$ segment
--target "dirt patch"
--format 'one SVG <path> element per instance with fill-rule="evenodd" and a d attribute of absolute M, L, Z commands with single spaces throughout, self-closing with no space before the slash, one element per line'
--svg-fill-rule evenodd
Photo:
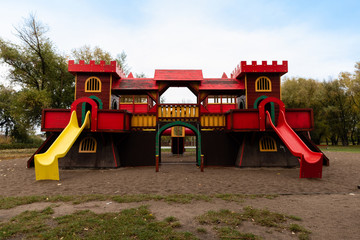
<path fill-rule="evenodd" d="M 154 167 L 123 168 L 104 170 L 83 169 L 73 170 L 60 170 L 61 181 L 35 181 L 34 169 L 26 169 L 26 159 L 0 160 L 0 187 L 2 196 L 57 195 L 106 194 L 116 195 L 123 194 L 142 194 L 146 193 L 166 195 L 171 194 L 214 194 L 221 193 L 244 194 L 279 194 L 280 196 L 274 199 L 255 198 L 238 203 L 215 199 L 210 202 L 198 201 L 188 204 L 170 204 L 160 201 L 152 201 L 140 203 L 126 203 L 93 202 L 76 205 L 64 203 L 55 204 L 55 214 L 68 214 L 81 208 L 93 210 L 94 212 L 109 211 L 120 211 L 125 208 L 147 204 L 157 218 L 161 220 L 168 216 L 174 216 L 180 220 L 183 230 L 196 231 L 198 224 L 193 218 L 210 210 L 228 209 L 233 210 L 239 210 L 248 205 L 258 208 L 266 208 L 270 210 L 290 215 L 296 215 L 303 219 L 301 224 L 312 231 L 312 239 L 357 239 L 360 234 L 360 229 L 358 225 L 360 213 L 360 190 L 356 188 L 360 183 L 360 154 L 353 153 L 327 152 L 331 166 L 323 168 L 323 179 L 299 179 L 299 168 L 250 168 L 220 167 L 206 168 L 202 173 L 194 164 L 165 164 L 160 167 L 160 172 L 156 173 Z M 0 220 L 4 220 L 25 210 L 37 208 L 43 209 L 48 203 L 37 203 L 0 211 Z M 294 236 L 275 233 L 264 233 L 265 238 L 289 239 Z M 256 234 L 264 231 L 258 228 L 250 229 L 246 223 L 243 227 Z M 206 235 L 197 235 L 204 239 L 216 238 L 210 230 Z"/>

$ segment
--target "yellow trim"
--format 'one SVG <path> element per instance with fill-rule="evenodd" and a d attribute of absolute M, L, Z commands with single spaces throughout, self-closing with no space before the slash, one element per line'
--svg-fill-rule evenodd
<path fill-rule="evenodd" d="M 260 152 L 277 152 L 277 146 L 276 142 L 272 137 L 268 136 L 264 136 L 260 138 L 259 143 Z"/>
<path fill-rule="evenodd" d="M 97 147 L 97 142 L 95 138 L 91 137 L 84 137 L 86 138 L 82 139 L 79 145 L 79 153 L 96 153 Z"/>
<path fill-rule="evenodd" d="M 112 90 L 111 92 L 112 88 L 112 74 L 110 74 L 110 79 L 109 94 L 109 109 L 111 109 L 111 104 Z"/>
<path fill-rule="evenodd" d="M 85 81 L 85 92 L 101 92 L 102 86 L 101 80 L 97 77 L 94 76 L 90 77 Z M 87 83 L 92 80 L 93 79 L 95 80 L 92 82 L 90 82 L 90 90 L 88 89 L 88 85 Z M 97 90 L 92 90 L 95 89 Z M 96 79 L 97 81 L 95 81 Z M 97 83 L 98 82 L 98 85 Z"/>
<path fill-rule="evenodd" d="M 248 109 L 248 96 L 247 91 L 248 93 L 247 88 L 247 74 L 245 74 L 245 97 L 246 95 L 245 109 Z"/>
<path fill-rule="evenodd" d="M 75 89 L 74 100 L 76 100 L 77 86 L 77 72 L 75 75 Z"/>
<path fill-rule="evenodd" d="M 152 131 L 156 131 L 156 129 L 143 129 L 143 131 L 150 131 L 148 132 Z"/>
<path fill-rule="evenodd" d="M 272 85 L 271 80 L 267 77 L 265 76 L 261 76 L 257 78 L 255 82 L 255 91 L 258 92 L 271 92 L 272 90 Z M 260 81 L 261 81 L 260 84 L 257 83 Z M 261 86 L 259 88 L 258 84 L 259 85 Z"/>
<path fill-rule="evenodd" d="M 201 129 L 201 131 L 214 131 L 214 129 Z"/>
<path fill-rule="evenodd" d="M 179 126 L 175 126 L 171 128 L 171 137 L 185 137 L 185 127 Z M 175 127 L 181 127 L 182 128 L 181 132 L 182 131 L 181 135 L 176 135 L 175 132 Z"/>

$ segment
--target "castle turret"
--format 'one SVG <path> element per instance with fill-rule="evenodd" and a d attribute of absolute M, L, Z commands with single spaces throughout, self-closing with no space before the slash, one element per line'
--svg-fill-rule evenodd
<path fill-rule="evenodd" d="M 74 60 L 70 60 L 68 67 L 69 72 L 75 75 L 75 100 L 82 97 L 89 97 L 95 100 L 98 104 L 100 108 L 105 109 L 111 109 L 111 90 L 113 81 L 120 79 L 125 77 L 125 75 L 120 67 L 118 66 L 116 61 L 111 61 L 110 64 L 106 64 L 105 61 L 100 61 L 100 63 L 96 65 L 95 61 L 90 61 L 88 65 L 81 59 L 78 64 L 75 64 Z"/>

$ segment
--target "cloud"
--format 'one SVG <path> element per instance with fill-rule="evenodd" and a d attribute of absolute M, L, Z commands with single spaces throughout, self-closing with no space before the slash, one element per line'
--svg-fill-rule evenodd
<path fill-rule="evenodd" d="M 340 71 L 351 71 L 360 54 L 358 43 L 360 39 L 359 31 L 345 32 L 333 29 L 320 29 L 312 17 L 300 19 L 310 13 L 301 13 L 289 12 L 292 8 L 279 2 L 264 5 L 264 0 L 251 4 L 247 2 L 227 1 L 138 1 L 127 7 L 126 2 L 106 1 L 102 4 L 66 1 L 44 4 L 40 1 L 29 3 L 25 1 L 21 3 L 7 3 L 6 7 L 8 11 L 1 11 L 0 22 L 2 37 L 8 36 L 13 25 L 21 22 L 21 17 L 26 17 L 29 11 L 36 10 L 37 16 L 50 27 L 49 35 L 59 50 L 66 53 L 85 44 L 99 46 L 115 55 L 123 50 L 127 53 L 129 66 L 133 72 L 144 72 L 148 77 L 152 77 L 155 69 L 173 68 L 178 69 L 202 69 L 205 77 L 220 77 L 223 72 L 230 73 L 240 61 L 289 60 L 289 72 L 286 76 L 296 76 L 311 77 L 322 80 L 329 76 L 336 77 Z"/>

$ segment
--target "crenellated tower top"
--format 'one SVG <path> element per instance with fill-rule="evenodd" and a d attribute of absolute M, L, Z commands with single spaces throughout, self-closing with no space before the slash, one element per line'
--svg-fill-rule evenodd
<path fill-rule="evenodd" d="M 282 61 L 282 64 L 278 64 L 278 62 L 276 61 L 272 61 L 272 64 L 268 64 L 267 61 L 262 61 L 261 65 L 257 64 L 257 61 L 252 61 L 250 65 L 248 65 L 246 61 L 241 61 L 240 63 L 234 70 L 231 74 L 231 78 L 238 78 L 242 77 L 245 73 L 279 73 L 282 75 L 288 72 L 288 61 Z"/>
<path fill-rule="evenodd" d="M 116 61 L 111 61 L 110 64 L 106 64 L 106 62 L 104 61 L 100 61 L 100 63 L 96 65 L 95 61 L 90 61 L 89 64 L 85 64 L 85 60 L 80 60 L 78 64 L 76 64 L 74 60 L 69 60 L 68 67 L 68 71 L 73 74 L 79 72 L 91 72 L 106 73 L 110 73 L 115 77 L 120 79 L 122 78 L 126 78 L 125 74 L 121 68 L 117 63 Z"/>

